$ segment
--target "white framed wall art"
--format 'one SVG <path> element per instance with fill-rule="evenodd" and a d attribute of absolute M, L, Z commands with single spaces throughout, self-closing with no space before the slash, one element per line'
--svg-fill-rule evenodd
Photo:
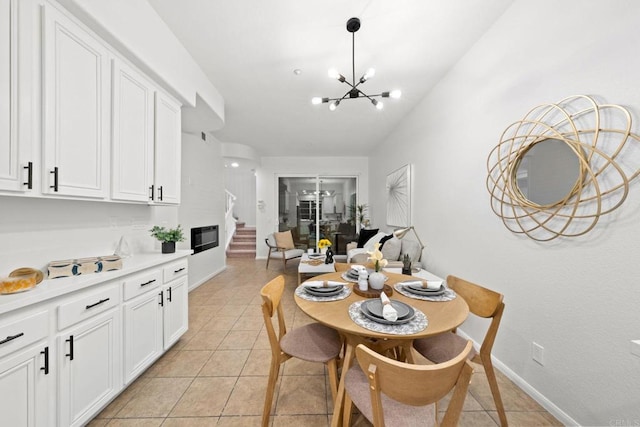
<path fill-rule="evenodd" d="M 388 226 L 401 227 L 407 227 L 411 225 L 411 165 L 407 164 L 394 171 L 387 175 L 386 181 L 387 201 L 387 217 L 386 222 Z"/>

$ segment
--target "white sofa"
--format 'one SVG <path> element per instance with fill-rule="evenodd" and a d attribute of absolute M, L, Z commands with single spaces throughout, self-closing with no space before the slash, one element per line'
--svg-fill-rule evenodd
<path fill-rule="evenodd" d="M 420 260 L 421 259 L 422 251 L 419 243 L 408 239 L 400 239 L 393 237 L 385 241 L 381 250 L 384 257 L 388 262 L 387 268 L 400 268 L 404 266 L 402 261 L 404 254 L 409 254 L 413 267 L 422 267 Z M 374 250 L 375 244 L 379 242 L 383 237 L 387 236 L 387 234 L 380 232 L 369 239 L 362 248 L 357 248 L 357 242 L 352 242 L 347 245 L 347 263 L 354 263 L 365 264 L 369 261 L 367 252 Z"/>

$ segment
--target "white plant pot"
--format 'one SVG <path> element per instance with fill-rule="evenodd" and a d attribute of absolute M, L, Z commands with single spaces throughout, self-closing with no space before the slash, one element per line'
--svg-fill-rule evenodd
<path fill-rule="evenodd" d="M 368 281 L 369 279 L 369 285 L 372 289 L 379 290 L 383 289 L 386 276 L 380 272 L 374 272 L 369 275 Z"/>
<path fill-rule="evenodd" d="M 320 248 L 320 253 L 322 254 L 326 254 L 327 249 L 326 247 L 324 248 Z"/>

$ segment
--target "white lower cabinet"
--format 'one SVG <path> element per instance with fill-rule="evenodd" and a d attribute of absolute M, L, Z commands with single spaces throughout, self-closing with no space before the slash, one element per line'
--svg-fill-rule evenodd
<path fill-rule="evenodd" d="M 159 294 L 162 283 L 162 272 L 158 268 L 150 272 L 137 275 L 125 281 L 123 288 L 125 301 L 123 308 L 124 324 L 124 380 L 126 385 L 132 381 L 157 359 L 163 353 L 163 308 L 160 304 L 161 298 Z"/>
<path fill-rule="evenodd" d="M 30 427 L 52 425 L 48 412 L 48 399 L 52 375 L 50 367 L 50 346 L 47 337 L 48 333 L 47 326 L 48 318 L 47 311 L 21 316 L 3 325 L 0 329 L 0 407 L 1 420 L 0 424 L 10 426 L 26 426 Z"/>
<path fill-rule="evenodd" d="M 72 287 L 63 279 L 47 280 L 38 291 L 55 292 L 56 285 L 67 286 L 69 290 L 40 301 L 26 303 L 9 311 L 0 311 L 0 426 L 23 427 L 84 426 L 102 410 L 129 384 L 154 362 L 186 332 L 188 325 L 188 263 L 186 254 L 168 261 L 143 262 L 144 267 L 131 269 L 130 273 L 82 286 L 83 277 L 75 278 Z M 98 278 L 98 274 L 86 276 L 88 280 Z"/>
<path fill-rule="evenodd" d="M 163 287 L 164 298 L 163 335 L 164 348 L 165 350 L 172 346 L 186 331 L 188 326 L 188 282 L 186 277 L 172 281 Z"/>
<path fill-rule="evenodd" d="M 58 392 L 59 426 L 78 426 L 86 424 L 96 413 L 100 409 L 119 393 L 122 388 L 121 353 L 121 336 L 119 288 L 114 284 L 93 293 L 74 298 L 58 307 L 58 324 L 62 329 L 57 338 L 59 376 L 58 381 Z M 65 328 L 68 323 L 74 325 Z"/>
<path fill-rule="evenodd" d="M 167 349 L 177 341 L 181 335 L 187 331 L 188 327 L 188 282 L 187 278 L 188 270 L 188 261 L 185 259 L 166 265 L 163 269 L 163 282 L 164 280 L 163 294 L 165 299 L 164 308 L 164 348 Z"/>
<path fill-rule="evenodd" d="M 162 353 L 170 347 L 186 332 L 188 325 L 188 295 L 187 260 L 168 265 L 162 269 L 154 269 L 131 278 L 124 283 L 123 291 L 125 300 L 124 307 L 124 370 L 125 384 L 130 383 L 158 358 Z"/>

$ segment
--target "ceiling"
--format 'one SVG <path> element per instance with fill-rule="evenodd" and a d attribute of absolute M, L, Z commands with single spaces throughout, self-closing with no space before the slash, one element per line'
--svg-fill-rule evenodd
<path fill-rule="evenodd" d="M 511 4 L 512 0 L 279 0 L 271 1 L 249 0 L 148 0 L 153 7 L 199 64 L 225 99 L 226 125 L 213 134 L 221 141 L 251 146 L 262 156 L 362 156 L 382 141 Z M 355 70 L 357 80 L 370 66 L 376 69 L 376 76 L 360 87 L 365 93 L 374 94 L 393 89 L 403 90 L 401 100 L 384 98 L 385 108 L 379 111 L 364 98 L 343 101 L 335 112 L 328 111 L 327 104 L 312 105 L 310 101 L 313 96 L 341 97 L 349 86 L 327 77 L 327 70 L 333 67 L 352 81 L 351 34 L 346 29 L 346 21 L 352 17 L 361 18 L 362 27 L 355 34 Z M 302 70 L 300 75 L 294 74 L 294 69 Z"/>

